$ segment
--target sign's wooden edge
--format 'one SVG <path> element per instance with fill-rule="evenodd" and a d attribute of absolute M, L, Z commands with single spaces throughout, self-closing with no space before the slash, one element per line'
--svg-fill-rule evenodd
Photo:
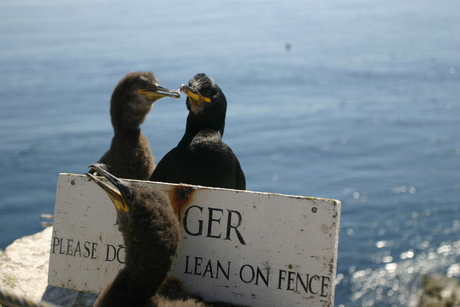
<path fill-rule="evenodd" d="M 245 193 L 255 193 L 263 195 L 283 196 L 292 198 L 310 200 L 314 201 L 315 200 L 327 201 L 332 203 L 337 206 L 341 206 L 341 201 L 334 199 L 319 197 L 315 197 L 298 195 L 284 194 L 278 193 L 264 192 L 249 190 L 236 190 L 232 189 L 211 187 L 205 186 L 186 184 L 179 184 L 163 182 L 143 180 L 128 179 L 120 178 L 127 181 L 143 183 L 151 183 L 167 185 L 176 186 L 186 186 L 193 187 L 199 189 L 218 190 L 229 191 L 233 191 Z M 87 177 L 83 174 L 71 173 L 59 173 L 59 176 L 72 176 Z M 99 178 L 104 181 L 109 181 L 103 177 Z M 340 215 L 340 207 L 338 212 Z"/>

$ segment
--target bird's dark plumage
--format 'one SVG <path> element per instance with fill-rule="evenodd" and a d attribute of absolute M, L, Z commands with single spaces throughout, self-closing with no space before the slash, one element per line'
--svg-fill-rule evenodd
<path fill-rule="evenodd" d="M 173 183 L 182 183 L 234 189 L 246 189 L 245 177 L 238 160 L 230 147 L 221 140 L 224 132 L 227 102 L 225 96 L 213 79 L 204 74 L 198 74 L 189 81 L 189 86 L 182 85 L 180 90 L 187 95 L 186 104 L 189 111 L 185 133 L 178 145 L 169 152 L 165 156 L 158 164 L 149 180 Z"/>
<path fill-rule="evenodd" d="M 114 132 L 110 148 L 100 159 L 98 162 L 107 165 L 108 171 L 118 177 L 131 179 L 148 180 L 155 166 L 153 156 L 148 139 L 141 132 L 140 127 L 156 100 L 165 97 L 180 98 L 179 92 L 164 88 L 159 85 L 155 75 L 151 72 L 131 72 L 118 82 L 114 90 L 111 99 L 110 112 L 112 124 Z"/>
<path fill-rule="evenodd" d="M 239 306 L 222 302 L 206 303 L 186 296 L 178 300 L 171 300 L 159 294 L 158 291 L 170 269 L 179 244 L 180 228 L 179 223 L 168 198 L 165 194 L 149 185 L 134 185 L 133 183 L 121 180 L 106 171 L 104 165 L 100 164 L 90 165 L 97 173 L 102 175 L 110 181 L 116 188 L 113 188 L 89 173 L 87 175 L 105 191 L 116 207 L 118 218 L 119 229 L 123 236 L 125 247 L 125 266 L 112 281 L 103 289 L 94 306 L 101 307 L 153 306 L 158 307 L 202 307 Z"/>
<path fill-rule="evenodd" d="M 153 300 L 161 284 L 166 277 L 177 249 L 179 240 L 179 224 L 168 199 L 164 193 L 149 186 L 135 186 L 129 182 L 123 181 L 107 172 L 101 165 L 97 164 L 91 166 L 95 171 L 108 179 L 117 189 L 111 188 L 92 175 L 88 175 L 100 186 L 104 189 L 114 204 L 117 210 L 119 229 L 123 236 L 126 250 L 125 266 L 116 277 L 100 294 L 95 306 L 142 306 Z"/>

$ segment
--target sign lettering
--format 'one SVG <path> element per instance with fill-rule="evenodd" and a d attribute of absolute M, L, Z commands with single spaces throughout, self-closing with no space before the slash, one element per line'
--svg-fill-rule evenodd
<path fill-rule="evenodd" d="M 207 207 L 207 212 L 203 212 L 204 208 L 194 204 L 185 210 L 183 220 L 184 231 L 191 236 L 202 236 L 203 234 L 204 221 L 207 221 L 206 237 L 221 239 L 224 231 L 225 235 L 224 240 L 232 240 L 231 235 L 234 234 L 242 245 L 246 245 L 242 235 L 238 229 L 242 223 L 242 216 L 240 212 L 233 210 L 216 208 Z M 194 229 L 190 229 L 189 212 L 195 213 L 196 216 L 199 211 L 198 218 L 194 217 L 198 223 L 197 227 Z M 225 227 L 222 230 L 222 224 L 226 214 L 227 216 Z"/>

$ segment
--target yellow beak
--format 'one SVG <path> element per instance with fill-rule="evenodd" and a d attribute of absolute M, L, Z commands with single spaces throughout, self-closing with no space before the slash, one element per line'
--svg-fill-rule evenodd
<path fill-rule="evenodd" d="M 205 97 L 196 92 L 195 90 L 188 86 L 184 84 L 182 84 L 180 88 L 180 91 L 184 93 L 190 98 L 190 102 L 191 102 L 193 106 L 200 106 L 202 103 L 207 102 L 211 102 L 211 98 Z"/>
<path fill-rule="evenodd" d="M 110 186 L 98 178 L 91 174 L 87 173 L 86 175 L 90 178 L 104 190 L 111 200 L 115 207 L 117 211 L 121 211 L 128 212 L 129 210 L 129 206 L 125 201 L 120 191 L 111 186 Z M 114 177 L 118 181 L 120 180 L 103 169 L 99 167 L 92 165 L 92 166 L 97 172 L 101 174 L 112 182 L 116 187 L 116 183 L 112 181 Z M 108 177 L 108 175 L 112 177 Z"/>

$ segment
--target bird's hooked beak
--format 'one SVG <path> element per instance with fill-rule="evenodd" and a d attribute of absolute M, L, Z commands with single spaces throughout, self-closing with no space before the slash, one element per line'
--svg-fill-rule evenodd
<path fill-rule="evenodd" d="M 121 191 L 125 191 L 124 187 L 126 186 L 126 183 L 111 174 L 103 168 L 101 164 L 94 164 L 89 167 L 93 168 L 97 173 L 102 175 L 112 183 L 116 188 L 110 186 L 93 175 L 89 173 L 85 174 L 90 178 L 104 190 L 109 197 L 113 203 L 115 207 L 118 212 L 129 212 L 129 206 L 125 200 Z"/>
<path fill-rule="evenodd" d="M 145 96 L 150 100 L 154 101 L 163 98 L 163 97 L 180 98 L 180 93 L 176 90 L 171 90 L 163 87 L 159 85 L 151 85 L 151 86 L 144 88 L 138 90 L 138 93 Z"/>
<path fill-rule="evenodd" d="M 184 84 L 183 83 L 180 87 L 180 91 L 184 93 L 190 98 L 189 100 L 193 106 L 199 106 L 205 102 L 211 102 L 211 98 L 205 97 L 189 86 Z"/>

